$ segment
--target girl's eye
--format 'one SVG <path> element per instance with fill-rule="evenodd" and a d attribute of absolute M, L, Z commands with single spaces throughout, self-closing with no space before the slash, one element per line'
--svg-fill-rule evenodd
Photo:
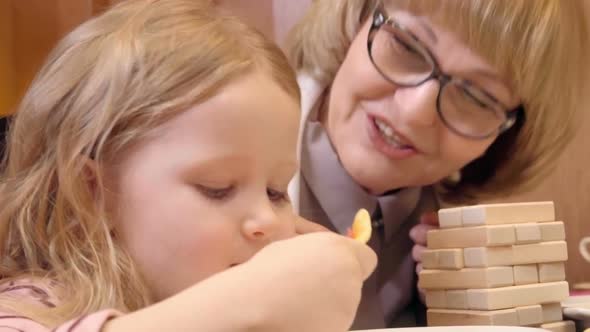
<path fill-rule="evenodd" d="M 278 191 L 270 188 L 267 188 L 267 194 L 270 200 L 270 201 L 279 203 L 284 202 L 289 202 L 289 198 L 287 193 L 285 192 Z"/>
<path fill-rule="evenodd" d="M 215 200 L 222 200 L 226 199 L 230 197 L 234 190 L 234 186 L 231 186 L 223 188 L 214 188 L 201 185 L 197 185 L 197 189 L 205 196 L 210 199 Z"/>

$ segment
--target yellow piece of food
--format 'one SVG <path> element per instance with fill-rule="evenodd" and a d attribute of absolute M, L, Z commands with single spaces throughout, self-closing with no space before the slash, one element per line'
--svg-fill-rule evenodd
<path fill-rule="evenodd" d="M 371 236 L 372 231 L 371 220 L 369 213 L 366 209 L 360 209 L 356 214 L 352 225 L 352 229 L 349 230 L 349 236 L 358 241 L 363 243 L 367 243 Z"/>

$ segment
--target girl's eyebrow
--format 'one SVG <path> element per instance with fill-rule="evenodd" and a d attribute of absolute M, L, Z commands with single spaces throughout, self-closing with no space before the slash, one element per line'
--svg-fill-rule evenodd
<path fill-rule="evenodd" d="M 191 158 L 187 160 L 192 164 L 198 165 L 194 168 L 202 169 L 203 168 L 216 168 L 220 166 L 220 165 L 233 167 L 246 165 L 245 164 L 251 159 L 247 157 L 249 156 L 230 154 L 226 154 L 220 153 L 220 154 L 212 156 Z"/>

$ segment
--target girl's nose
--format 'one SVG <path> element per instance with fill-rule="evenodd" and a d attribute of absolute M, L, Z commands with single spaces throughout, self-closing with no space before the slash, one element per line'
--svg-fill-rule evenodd
<path fill-rule="evenodd" d="M 261 204 L 261 206 L 254 211 L 245 221 L 242 226 L 242 231 L 245 237 L 251 240 L 257 241 L 270 242 L 274 241 L 278 237 L 280 236 L 281 225 L 281 221 L 271 205 L 269 204 Z"/>

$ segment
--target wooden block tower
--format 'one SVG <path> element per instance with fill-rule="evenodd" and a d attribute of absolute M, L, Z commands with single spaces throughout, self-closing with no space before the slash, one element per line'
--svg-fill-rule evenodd
<path fill-rule="evenodd" d="M 555 221 L 554 202 L 533 202 L 531 203 L 493 204 L 443 209 L 439 211 L 440 229 L 429 231 L 427 235 L 428 248 L 423 255 L 423 269 L 419 275 L 419 286 L 426 291 L 427 317 L 429 326 L 468 325 L 499 325 L 539 327 L 552 331 L 566 332 L 575 331 L 573 322 L 563 320 L 560 302 L 568 297 L 569 291 L 565 276 L 564 263 L 567 259 L 567 249 L 563 222 Z"/>

